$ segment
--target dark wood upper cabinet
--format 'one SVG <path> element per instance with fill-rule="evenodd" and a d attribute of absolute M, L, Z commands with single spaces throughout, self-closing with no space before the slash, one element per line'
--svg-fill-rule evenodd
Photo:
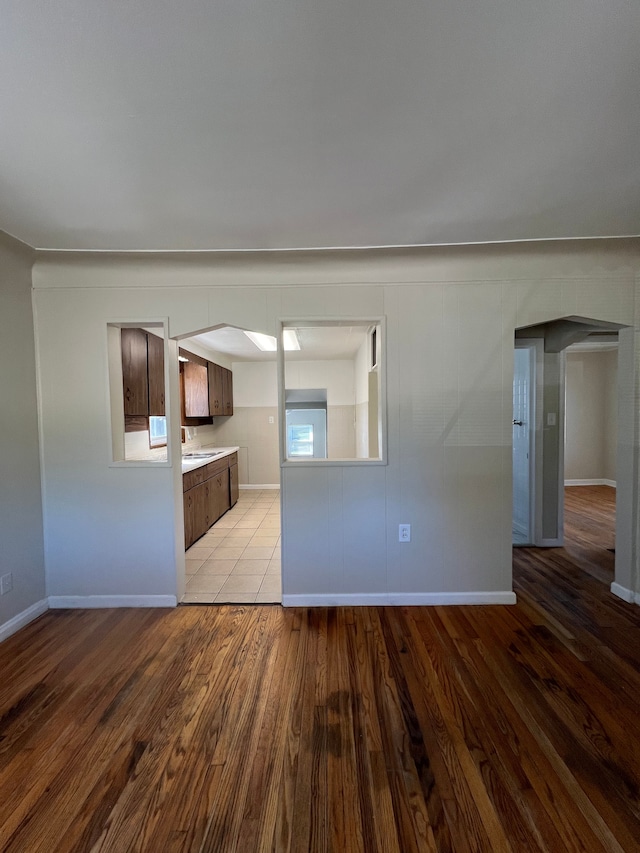
<path fill-rule="evenodd" d="M 124 412 L 125 416 L 148 416 L 149 412 L 148 380 L 147 369 L 147 334 L 143 330 L 135 328 L 122 328 L 121 333 Z"/>
<path fill-rule="evenodd" d="M 233 415 L 233 396 L 232 371 L 214 363 L 208 362 L 209 395 L 210 413 L 212 416 L 217 415 Z"/>
<path fill-rule="evenodd" d="M 164 354 L 164 343 L 163 339 L 153 334 L 149 333 L 147 336 L 148 354 L 148 377 L 149 411 L 149 416 L 165 416 L 165 410 Z"/>
<path fill-rule="evenodd" d="M 206 365 L 188 361 L 183 364 L 184 390 L 185 417 L 210 417 L 209 396 L 208 370 Z"/>
<path fill-rule="evenodd" d="M 209 413 L 211 416 L 224 414 L 223 403 L 222 373 L 223 368 L 215 363 L 209 362 L 208 367 L 209 403 Z"/>
<path fill-rule="evenodd" d="M 222 367 L 222 405 L 224 415 L 233 415 L 233 384 L 232 371 Z"/>
<path fill-rule="evenodd" d="M 233 415 L 233 391 L 232 374 L 230 370 L 181 348 L 179 352 L 188 360 L 181 363 L 183 407 L 183 418 L 188 419 L 208 419 L 210 424 L 212 416 Z M 191 424 L 197 423 L 191 420 Z"/>

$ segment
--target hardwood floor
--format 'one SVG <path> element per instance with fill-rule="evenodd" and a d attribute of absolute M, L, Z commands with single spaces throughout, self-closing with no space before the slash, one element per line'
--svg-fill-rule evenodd
<path fill-rule="evenodd" d="M 51 611 L 0 646 L 0 849 L 5 853 L 88 851 L 171 853 L 251 851 L 397 851 L 492 851 L 638 851 L 640 832 L 640 609 L 611 596 L 606 583 L 612 567 L 610 524 L 584 524 L 586 492 L 567 505 L 568 548 L 548 551 L 521 548 L 514 553 L 518 606 L 490 607 L 283 609 L 278 606 L 181 607 L 174 610 Z"/>

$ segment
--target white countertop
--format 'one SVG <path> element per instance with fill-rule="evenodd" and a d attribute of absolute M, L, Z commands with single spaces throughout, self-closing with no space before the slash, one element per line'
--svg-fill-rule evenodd
<path fill-rule="evenodd" d="M 239 450 L 238 446 L 232 447 L 203 447 L 194 452 L 211 454 L 206 457 L 190 458 L 182 457 L 182 470 L 183 474 L 208 464 L 208 463 L 219 460 Z"/>

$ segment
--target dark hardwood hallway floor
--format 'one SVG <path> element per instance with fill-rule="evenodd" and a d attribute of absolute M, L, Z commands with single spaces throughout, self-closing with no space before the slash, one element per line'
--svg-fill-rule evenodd
<path fill-rule="evenodd" d="M 506 852 L 639 851 L 640 840 L 640 609 L 613 597 L 608 590 L 613 561 L 603 518 L 584 524 L 586 492 L 567 508 L 569 539 L 566 550 L 519 549 L 514 554 L 518 605 L 497 607 L 283 609 L 278 606 L 181 607 L 174 610 L 51 611 L 0 646 L 0 849 L 5 853 L 88 851 L 170 853 L 252 851 L 396 851 Z"/>

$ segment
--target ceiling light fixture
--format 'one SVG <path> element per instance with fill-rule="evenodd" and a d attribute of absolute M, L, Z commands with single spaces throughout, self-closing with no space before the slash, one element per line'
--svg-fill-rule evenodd
<path fill-rule="evenodd" d="M 258 332 L 248 331 L 244 330 L 244 334 L 253 342 L 256 347 L 262 351 L 269 352 L 277 350 L 277 342 L 275 337 Z"/>
<path fill-rule="evenodd" d="M 244 334 L 262 351 L 267 352 L 275 352 L 277 349 L 277 339 L 273 336 L 267 335 L 262 333 L 244 330 Z M 283 343 L 285 351 L 300 350 L 300 344 L 295 329 L 283 329 Z"/>
<path fill-rule="evenodd" d="M 300 350 L 300 343 L 295 329 L 291 328 L 283 328 L 283 343 L 285 351 L 296 351 Z"/>

